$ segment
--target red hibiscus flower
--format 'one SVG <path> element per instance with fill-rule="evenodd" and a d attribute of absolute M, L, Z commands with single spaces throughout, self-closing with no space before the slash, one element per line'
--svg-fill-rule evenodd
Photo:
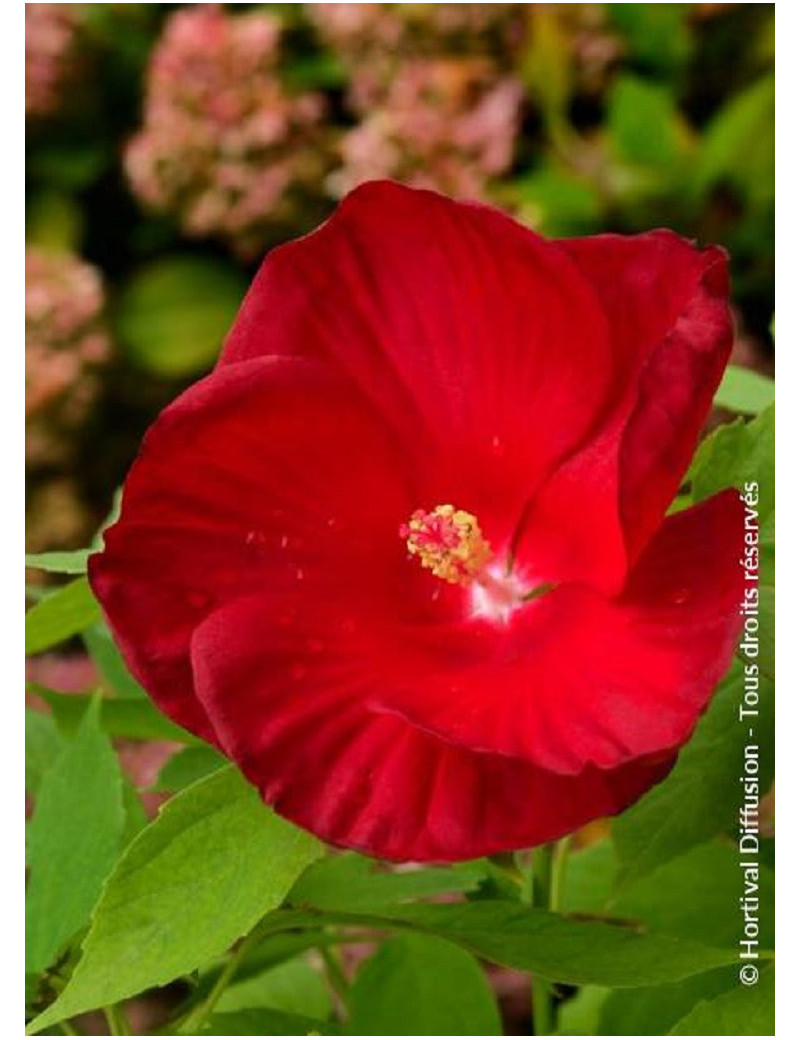
<path fill-rule="evenodd" d="M 386 183 L 372 183 L 353 192 L 315 234 L 272 251 L 254 282 L 215 372 L 185 393 L 155 422 L 125 485 L 121 518 L 90 562 L 90 580 L 131 669 L 166 714 L 223 750 L 280 813 L 331 842 L 390 859 L 452 860 L 543 843 L 626 806 L 667 773 L 728 664 L 740 626 L 742 506 L 735 490 L 663 519 L 685 471 L 730 350 L 727 262 L 719 248 L 699 249 L 668 231 L 548 243 L 497 211 Z"/>

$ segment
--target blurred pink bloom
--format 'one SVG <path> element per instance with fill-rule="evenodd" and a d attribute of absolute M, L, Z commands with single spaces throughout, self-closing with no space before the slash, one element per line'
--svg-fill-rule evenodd
<path fill-rule="evenodd" d="M 95 369 L 109 356 L 109 339 L 102 321 L 104 294 L 100 273 L 94 267 L 67 253 L 48 253 L 38 249 L 27 249 L 25 258 L 26 278 L 25 310 L 26 330 L 26 461 L 39 465 L 61 460 L 70 448 L 68 434 L 82 422 L 96 395 Z"/>
<path fill-rule="evenodd" d="M 148 207 L 174 214 L 187 234 L 194 236 L 220 235 L 246 256 L 261 249 L 270 227 L 292 219 L 303 193 L 315 192 L 323 172 L 322 150 L 317 137 L 324 109 L 322 96 L 315 94 L 290 95 L 278 76 L 281 25 L 273 16 L 259 11 L 231 17 L 218 4 L 198 4 L 179 10 L 170 17 L 152 57 L 147 79 L 143 127 L 127 148 L 124 164 L 134 192 Z"/>
<path fill-rule="evenodd" d="M 310 14 L 321 36 L 336 52 L 350 77 L 346 103 L 361 122 L 343 137 L 339 150 L 344 165 L 328 179 L 334 194 L 342 195 L 364 180 L 388 177 L 416 186 L 431 187 L 459 197 L 482 197 L 489 179 L 506 171 L 513 161 L 515 140 L 519 125 L 523 92 L 512 71 L 516 45 L 523 39 L 528 4 L 310 4 Z"/>
<path fill-rule="evenodd" d="M 336 194 L 343 194 L 362 181 L 390 176 L 413 186 L 434 188 L 456 197 L 481 197 L 489 178 L 505 171 L 512 161 L 522 90 L 513 77 L 498 78 L 481 59 L 432 59 L 408 62 L 400 66 L 390 84 L 383 105 L 366 114 L 359 125 L 343 137 L 341 148 L 345 166 L 330 178 Z"/>
<path fill-rule="evenodd" d="M 53 3 L 25 3 L 25 108 L 27 116 L 42 117 L 51 115 L 60 107 L 64 89 L 75 69 L 75 53 L 76 29 L 83 4 Z"/>

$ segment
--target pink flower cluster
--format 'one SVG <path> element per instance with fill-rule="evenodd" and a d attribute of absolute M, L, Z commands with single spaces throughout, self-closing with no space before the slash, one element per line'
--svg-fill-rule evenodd
<path fill-rule="evenodd" d="M 344 136 L 339 147 L 343 165 L 328 181 L 339 196 L 363 181 L 387 176 L 415 186 L 431 187 L 459 197 L 482 197 L 489 179 L 505 171 L 512 164 L 522 101 L 522 88 L 510 70 L 511 56 L 524 31 L 525 4 L 350 4 L 309 4 L 310 14 L 324 40 L 334 49 L 351 77 L 346 101 L 361 122 Z"/>
<path fill-rule="evenodd" d="M 25 3 L 25 106 L 26 116 L 45 117 L 53 114 L 60 106 L 64 89 L 75 70 L 76 28 L 83 5 L 64 3 Z"/>
<path fill-rule="evenodd" d="M 25 306 L 26 338 L 26 461 L 35 466 L 61 461 L 69 452 L 69 434 L 84 421 L 97 392 L 96 368 L 109 357 L 109 338 L 103 323 L 104 289 L 99 271 L 70 253 L 47 253 L 39 249 L 27 249 L 25 259 L 26 281 Z"/>
<path fill-rule="evenodd" d="M 257 11 L 231 17 L 218 4 L 198 4 L 181 9 L 170 17 L 152 57 L 147 80 L 143 127 L 127 148 L 124 164 L 134 192 L 146 206 L 175 215 L 186 233 L 198 237 L 218 235 L 229 241 L 237 252 L 246 256 L 259 250 L 274 226 L 293 220 L 306 193 L 316 193 L 323 174 L 324 150 L 318 141 L 324 100 L 315 93 L 290 94 L 279 80 L 280 24 L 273 16 Z"/>

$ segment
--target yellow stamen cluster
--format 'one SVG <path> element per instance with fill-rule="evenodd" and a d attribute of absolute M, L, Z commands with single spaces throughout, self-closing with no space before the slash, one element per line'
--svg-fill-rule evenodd
<path fill-rule="evenodd" d="M 419 557 L 422 566 L 432 571 L 434 575 L 450 583 L 467 586 L 485 569 L 492 556 L 491 547 L 482 534 L 476 516 L 464 510 L 456 509 L 451 504 L 443 504 L 428 512 L 416 510 L 408 523 L 400 527 L 400 535 L 405 538 L 409 552 Z"/>

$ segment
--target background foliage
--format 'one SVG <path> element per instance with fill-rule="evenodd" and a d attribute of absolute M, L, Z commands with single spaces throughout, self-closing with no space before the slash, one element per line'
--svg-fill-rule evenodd
<path fill-rule="evenodd" d="M 527 909 L 520 903 L 519 864 L 478 863 L 396 873 L 353 855 L 328 856 L 316 841 L 270 815 L 219 756 L 158 714 L 118 658 L 82 572 L 143 432 L 164 404 L 211 367 L 258 261 L 269 248 L 316 225 L 350 186 L 383 175 L 493 202 L 549 236 L 667 226 L 730 251 L 738 333 L 714 417 L 677 506 L 754 478 L 762 488 L 761 742 L 763 794 L 769 792 L 772 726 L 773 442 L 774 5 L 765 4 L 236 4 L 28 4 L 26 36 L 27 198 L 26 385 L 29 572 L 26 652 L 31 655 L 25 779 L 29 799 L 27 1000 L 34 1031 L 85 1031 L 148 1032 L 163 1026 L 192 1035 L 529 1033 L 523 969 L 555 983 L 561 1034 L 770 1034 L 770 972 L 750 991 L 736 983 L 741 878 L 732 844 L 740 800 L 741 739 L 734 712 L 742 691 L 736 663 L 671 776 L 613 824 L 593 826 L 572 843 L 560 916 Z M 762 803 L 762 947 L 771 945 L 771 802 Z M 81 1015 L 106 1007 L 105 1022 Z"/>

